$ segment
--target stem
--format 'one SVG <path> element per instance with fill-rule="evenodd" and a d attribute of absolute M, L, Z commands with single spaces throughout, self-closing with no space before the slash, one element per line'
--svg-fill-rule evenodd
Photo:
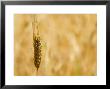
<path fill-rule="evenodd" d="M 38 69 L 37 67 L 36 74 L 37 76 L 38 74 Z"/>

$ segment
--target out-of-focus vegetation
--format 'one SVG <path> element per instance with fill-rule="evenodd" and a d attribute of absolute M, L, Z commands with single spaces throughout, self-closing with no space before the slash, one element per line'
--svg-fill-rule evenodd
<path fill-rule="evenodd" d="M 39 31 L 42 43 L 42 56 L 41 63 L 39 68 L 38 73 L 36 73 L 36 69 L 34 65 L 33 59 L 34 55 L 33 40 L 32 18 L 30 14 L 25 15 L 23 14 L 15 14 L 14 17 L 14 75 L 17 76 L 26 76 L 41 75 L 50 76 L 67 76 L 65 75 L 72 76 L 77 76 L 96 75 L 97 67 L 96 69 L 97 59 L 97 26 L 97 18 L 96 14 L 36 14 L 39 24 Z"/>

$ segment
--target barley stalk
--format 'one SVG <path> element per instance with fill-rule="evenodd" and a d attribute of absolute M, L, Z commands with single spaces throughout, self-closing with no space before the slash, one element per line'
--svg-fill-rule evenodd
<path fill-rule="evenodd" d="M 38 71 L 41 61 L 41 42 L 39 34 L 38 23 L 37 19 L 36 21 L 36 16 L 34 15 L 32 15 L 33 19 L 32 23 L 33 31 L 33 40 L 34 54 L 34 64 L 37 69 L 37 74 L 38 72 Z M 37 25 L 36 26 L 36 24 L 37 24 Z"/>

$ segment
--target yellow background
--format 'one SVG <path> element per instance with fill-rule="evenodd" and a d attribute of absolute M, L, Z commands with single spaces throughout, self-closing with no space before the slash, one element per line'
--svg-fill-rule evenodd
<path fill-rule="evenodd" d="M 97 18 L 96 14 L 36 14 L 37 19 L 39 23 L 38 28 L 39 26 L 39 31 L 41 39 L 42 47 L 42 57 L 40 66 L 37 73 L 34 63 L 33 56 L 34 58 L 33 37 L 32 19 L 32 15 L 28 14 L 15 14 L 14 17 L 14 75 L 17 76 L 32 76 L 41 75 L 51 76 L 49 75 L 56 76 L 67 76 L 65 75 L 71 76 L 96 75 L 97 69 L 97 42 Z"/>

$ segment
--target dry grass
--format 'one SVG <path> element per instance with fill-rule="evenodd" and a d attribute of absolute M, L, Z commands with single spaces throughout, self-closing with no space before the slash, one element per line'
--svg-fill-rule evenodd
<path fill-rule="evenodd" d="M 79 76 L 92 75 L 96 75 L 97 67 L 96 69 L 97 60 L 96 58 L 97 54 L 97 29 L 96 25 L 97 21 L 96 22 L 97 17 L 96 14 L 48 14 L 40 14 L 38 15 L 39 27 L 39 31 L 42 43 L 42 54 L 41 63 L 38 71 L 38 75 L 45 75 L 50 76 L 48 75 L 57 76 L 65 76 L 67 75 L 72 76 L 76 75 L 74 76 L 81 75 Z M 34 58 L 33 38 L 32 20 L 31 15 L 17 14 L 15 14 L 14 17 L 14 75 L 19 76 L 31 76 L 36 75 L 36 69 L 34 65 L 33 56 Z"/>

